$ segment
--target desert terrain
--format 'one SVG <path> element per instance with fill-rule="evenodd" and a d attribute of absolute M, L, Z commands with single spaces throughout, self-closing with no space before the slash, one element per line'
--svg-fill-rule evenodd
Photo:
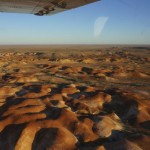
<path fill-rule="evenodd" d="M 150 150 L 150 46 L 101 46 L 97 45 L 77 46 L 67 46 L 0 46 L 0 150 Z"/>

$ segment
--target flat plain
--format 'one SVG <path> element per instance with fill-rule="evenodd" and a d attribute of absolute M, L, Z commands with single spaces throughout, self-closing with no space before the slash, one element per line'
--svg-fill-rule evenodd
<path fill-rule="evenodd" d="M 117 46 L 111 45 L 107 46 L 93 45 L 78 45 L 28 46 L 18 46 L 0 46 L 0 144 L 1 150 L 114 150 L 150 150 L 150 59 L 150 46 Z"/>

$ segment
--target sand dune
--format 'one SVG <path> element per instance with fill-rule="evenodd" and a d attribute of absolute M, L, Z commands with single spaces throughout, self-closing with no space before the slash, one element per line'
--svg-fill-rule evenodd
<path fill-rule="evenodd" d="M 82 54 L 77 50 L 72 54 L 63 50 L 55 53 L 50 51 L 34 52 L 1 52 L 0 55 L 0 139 L 0 150 L 87 150 L 149 150 L 150 146 L 149 142 L 150 138 L 150 81 L 150 73 L 148 69 L 149 63 L 147 52 L 132 51 L 132 48 L 126 48 L 126 50 L 121 50 L 113 47 L 109 50 L 82 50 Z"/>

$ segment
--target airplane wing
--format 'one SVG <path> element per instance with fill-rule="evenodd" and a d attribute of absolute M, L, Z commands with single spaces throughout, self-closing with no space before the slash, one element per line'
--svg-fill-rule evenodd
<path fill-rule="evenodd" d="M 81 6 L 94 2 L 98 1 L 100 0 L 0 0 L 0 12 L 18 13 L 24 13 L 38 15 L 38 16 L 49 15 L 55 14 L 61 12 Z"/>

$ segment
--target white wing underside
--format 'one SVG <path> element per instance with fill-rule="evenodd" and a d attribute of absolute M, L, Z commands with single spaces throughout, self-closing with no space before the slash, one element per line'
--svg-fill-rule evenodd
<path fill-rule="evenodd" d="M 93 2 L 100 1 L 98 0 L 0 0 L 0 12 L 18 13 L 20 13 L 33 14 L 41 16 L 46 15 L 51 15 L 71 9 L 76 8 L 80 6 L 82 6 Z"/>

